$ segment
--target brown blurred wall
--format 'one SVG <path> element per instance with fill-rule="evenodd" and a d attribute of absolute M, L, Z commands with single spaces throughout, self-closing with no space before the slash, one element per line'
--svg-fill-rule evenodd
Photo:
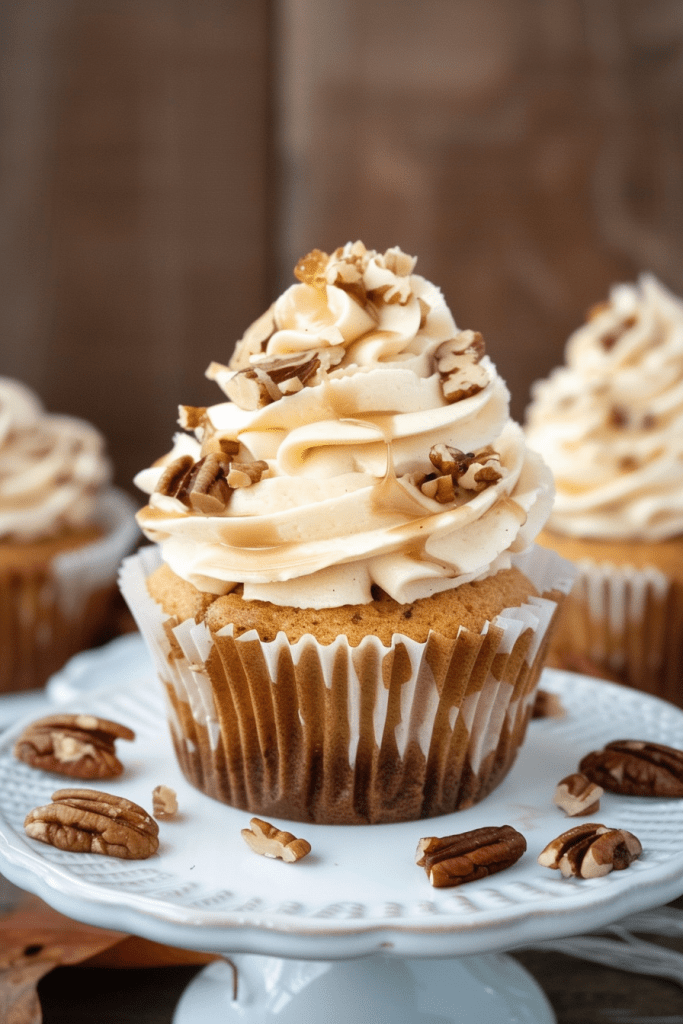
<path fill-rule="evenodd" d="M 244 329 L 291 280 L 291 266 L 311 247 L 331 248 L 357 237 L 380 249 L 396 244 L 419 257 L 417 270 L 441 285 L 460 326 L 480 329 L 513 394 L 513 414 L 521 419 L 531 382 L 561 360 L 565 337 L 612 284 L 648 269 L 683 294 L 683 6 L 676 0 L 302 0 L 6 0 L 0 8 L 1 88 L 0 371 L 36 387 L 50 409 L 84 415 L 105 430 L 122 484 L 169 447 L 177 403 L 204 404 L 221 398 L 202 373 L 211 360 L 225 361 Z"/>

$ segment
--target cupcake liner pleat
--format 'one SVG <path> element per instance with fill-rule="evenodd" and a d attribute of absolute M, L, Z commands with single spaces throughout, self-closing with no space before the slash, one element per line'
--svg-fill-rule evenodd
<path fill-rule="evenodd" d="M 170 700 L 170 725 L 179 761 L 186 777 L 206 794 L 260 815 L 294 820 L 352 824 L 409 820 L 446 813 L 473 804 L 499 783 L 511 766 L 526 729 L 547 637 L 560 600 L 573 580 L 570 567 L 558 556 L 542 550 L 536 575 L 553 597 L 534 598 L 518 608 L 507 609 L 478 634 L 462 627 L 454 640 L 432 632 L 424 644 L 397 634 L 388 648 L 372 635 L 353 648 L 343 635 L 327 646 L 308 635 L 291 644 L 282 632 L 271 642 L 262 642 L 254 630 L 234 638 L 232 625 L 211 634 L 203 623 L 171 621 L 148 594 L 144 580 L 159 561 L 154 549 L 146 549 L 123 565 L 120 586 L 148 643 Z M 525 570 L 534 583 L 534 559 L 525 558 Z"/>
<path fill-rule="evenodd" d="M 638 568 L 583 560 L 578 563 L 579 577 L 564 606 L 552 648 L 561 661 L 579 654 L 585 656 L 595 667 L 635 688 L 665 698 L 683 707 L 683 585 L 653 566 Z"/>
<path fill-rule="evenodd" d="M 132 549 L 139 534 L 134 518 L 135 504 L 125 493 L 112 488 L 101 496 L 95 511 L 95 522 L 102 527 L 102 537 L 52 557 L 27 561 L 22 558 L 21 544 L 15 544 L 16 558 L 8 558 L 0 571 L 0 647 L 3 656 L 0 662 L 0 692 L 18 691 L 39 687 L 73 655 L 95 642 L 103 627 L 115 593 L 116 574 L 122 558 Z"/>

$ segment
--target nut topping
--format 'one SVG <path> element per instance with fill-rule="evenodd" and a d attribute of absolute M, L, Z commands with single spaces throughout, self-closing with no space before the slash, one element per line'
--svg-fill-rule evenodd
<path fill-rule="evenodd" d="M 115 739 L 135 740 L 135 732 L 118 723 L 85 714 L 54 714 L 38 720 L 27 726 L 16 741 L 13 755 L 31 766 L 43 770 L 82 779 L 100 779 L 116 777 L 124 770 L 115 753 Z"/>
<path fill-rule="evenodd" d="M 587 777 L 609 791 L 626 795 L 666 797 L 683 797 L 683 751 L 657 743 L 635 740 L 618 740 L 607 744 L 603 750 L 590 753 L 581 760 L 579 768 Z"/>
<path fill-rule="evenodd" d="M 235 462 L 231 463 L 227 479 L 228 486 L 232 488 L 247 487 L 260 481 L 263 475 L 269 468 L 267 462 L 258 460 L 251 463 Z"/>
<path fill-rule="evenodd" d="M 489 372 L 479 363 L 485 352 L 484 339 L 480 333 L 470 330 L 459 331 L 455 338 L 441 344 L 435 353 L 436 369 L 440 376 L 443 393 L 447 402 L 452 403 L 468 398 L 482 390 L 489 382 Z"/>
<path fill-rule="evenodd" d="M 262 408 L 288 395 L 298 392 L 315 377 L 321 366 L 321 361 L 317 351 L 309 351 L 256 362 L 246 369 L 240 370 L 225 383 L 224 389 L 228 397 L 243 410 L 252 411 Z"/>
<path fill-rule="evenodd" d="M 51 804 L 36 808 L 26 816 L 24 826 L 27 836 L 66 851 L 94 853 L 126 859 L 146 859 L 158 850 L 158 824 L 140 806 L 121 797 L 86 789 L 64 789 L 54 792 Z"/>
<path fill-rule="evenodd" d="M 153 814 L 156 819 L 166 819 L 174 817 L 178 811 L 178 805 L 176 792 L 170 787 L 163 785 L 155 787 L 152 794 L 153 804 Z"/>
<path fill-rule="evenodd" d="M 555 804 L 566 812 L 566 816 L 580 816 L 594 813 L 599 809 L 601 797 L 604 791 L 602 787 L 591 781 L 585 776 L 580 773 L 574 773 L 564 778 L 558 784 L 553 799 Z"/>
<path fill-rule="evenodd" d="M 177 408 L 179 413 L 178 422 L 180 426 L 187 430 L 195 430 L 200 427 L 204 426 L 207 409 L 206 407 L 197 407 L 181 405 Z"/>
<path fill-rule="evenodd" d="M 538 689 L 536 695 L 532 711 L 532 718 L 560 718 L 565 716 L 566 712 L 560 698 L 557 694 L 542 689 Z"/>
<path fill-rule="evenodd" d="M 167 465 L 159 479 L 154 492 L 172 497 L 177 497 L 192 469 L 194 462 L 191 456 L 185 455 L 178 458 Z"/>
<path fill-rule="evenodd" d="M 594 878 L 603 876 L 614 870 L 624 870 L 642 853 L 642 847 L 638 839 L 629 832 L 621 829 L 613 829 L 597 823 L 587 823 L 569 830 L 548 844 L 538 857 L 538 864 L 553 869 L 560 869 L 564 877 Z"/>
<path fill-rule="evenodd" d="M 298 839 L 288 832 L 281 831 L 271 824 L 255 817 L 250 820 L 250 828 L 241 829 L 241 834 L 252 850 L 256 853 L 269 858 L 277 858 L 289 863 L 300 860 L 311 851 L 311 846 L 305 839 Z"/>
<path fill-rule="evenodd" d="M 415 483 L 426 496 L 436 500 L 443 504 L 455 500 L 458 486 L 478 493 L 502 478 L 499 455 L 489 445 L 477 453 L 465 453 L 456 448 L 442 443 L 430 447 L 429 459 L 437 473 L 416 476 Z"/>
<path fill-rule="evenodd" d="M 506 825 L 501 827 L 486 827 L 463 833 L 441 838 L 431 837 L 420 839 L 416 853 L 416 863 L 424 868 L 433 887 L 452 887 L 497 873 L 512 865 L 523 855 L 527 846 L 525 838 L 511 826 Z"/>

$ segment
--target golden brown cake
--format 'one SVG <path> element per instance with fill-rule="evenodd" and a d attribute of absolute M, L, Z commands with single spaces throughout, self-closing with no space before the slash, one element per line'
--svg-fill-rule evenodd
<path fill-rule="evenodd" d="M 476 332 L 458 330 L 438 289 L 413 272 L 414 260 L 396 249 L 378 255 L 356 242 L 328 255 L 315 251 L 298 264 L 296 283 L 246 332 L 228 368 L 213 363 L 208 372 L 230 400 L 207 409 L 182 406 L 180 423 L 189 432 L 177 435 L 172 451 L 135 480 L 151 497 L 137 519 L 157 548 L 146 548 L 123 565 L 121 588 L 146 638 L 168 696 L 169 720 L 177 756 L 187 778 L 206 794 L 262 816 L 330 823 L 392 822 L 446 813 L 479 801 L 505 776 L 523 739 L 548 638 L 572 571 L 563 560 L 532 545 L 553 500 L 550 473 L 526 448 L 521 429 L 508 418 L 508 393 Z"/>
<path fill-rule="evenodd" d="M 567 342 L 566 365 L 555 370 L 547 380 L 536 383 L 528 415 L 528 443 L 540 452 L 554 471 L 557 491 L 554 510 L 538 542 L 575 562 L 581 570 L 553 643 L 553 657 L 569 666 L 583 660 L 604 674 L 683 706 L 683 343 L 683 304 L 652 277 L 644 274 L 637 284 L 614 287 L 609 300 L 592 310 L 586 323 Z"/>
<path fill-rule="evenodd" d="M 118 562 L 132 548 L 136 534 L 133 502 L 107 485 L 109 470 L 100 434 L 88 424 L 70 417 L 45 415 L 35 395 L 17 382 L 0 377 L 0 693 L 38 687 L 72 655 L 96 642 L 112 603 Z"/>

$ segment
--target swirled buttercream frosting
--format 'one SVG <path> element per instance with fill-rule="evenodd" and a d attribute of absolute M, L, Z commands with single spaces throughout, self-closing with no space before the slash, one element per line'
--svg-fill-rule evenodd
<path fill-rule="evenodd" d="M 179 576 L 207 593 L 224 594 L 241 582 L 244 597 L 297 607 L 318 608 L 370 602 L 374 584 L 403 604 L 490 575 L 510 565 L 511 554 L 528 548 L 547 517 L 552 500 L 552 477 L 540 458 L 527 449 L 522 429 L 509 418 L 509 394 L 476 331 L 458 329 L 439 289 L 414 272 L 415 260 L 395 247 L 380 255 L 356 241 L 328 255 L 315 249 L 294 268 L 297 281 L 245 332 L 228 366 L 213 363 L 207 371 L 229 400 L 207 408 L 181 407 L 180 425 L 172 451 L 135 478 L 151 498 L 137 518 L 147 537 L 161 544 L 164 561 Z"/>
<path fill-rule="evenodd" d="M 586 323 L 568 339 L 565 364 L 534 385 L 527 417 L 528 445 L 541 453 L 554 472 L 557 494 L 548 526 L 560 534 L 591 539 L 658 541 L 683 534 L 683 303 L 649 275 L 643 275 L 637 283 L 614 286 L 607 301 L 591 309 Z"/>
<path fill-rule="evenodd" d="M 0 378 L 0 539 L 26 541 L 50 537 L 91 524 L 98 491 L 110 476 L 109 464 L 104 454 L 104 441 L 98 431 L 87 422 L 69 416 L 46 414 L 36 396 L 22 384 L 8 378 Z"/>

